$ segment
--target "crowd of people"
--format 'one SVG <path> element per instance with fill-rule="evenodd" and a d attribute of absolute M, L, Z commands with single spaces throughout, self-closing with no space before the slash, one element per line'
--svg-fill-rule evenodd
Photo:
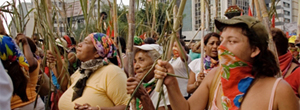
<path fill-rule="evenodd" d="M 124 110 L 132 96 L 136 103 L 131 103 L 129 109 L 135 107 L 139 110 L 200 110 L 208 109 L 213 110 L 223 109 L 228 110 L 246 109 L 291 110 L 299 110 L 300 81 L 299 54 L 297 45 L 298 41 L 291 42 L 281 29 L 275 28 L 271 29 L 273 40 L 276 45 L 279 64 L 277 64 L 275 54 L 268 49 L 269 38 L 267 30 L 261 21 L 249 16 L 236 16 L 229 19 L 215 19 L 215 26 L 222 33 L 207 33 L 202 44 L 200 42 L 192 43 L 188 47 L 184 41 L 174 42 L 172 49 L 172 58 L 168 61 L 160 60 L 163 53 L 163 47 L 156 43 L 156 39 L 150 38 L 141 39 L 137 36 L 134 37 L 134 66 L 134 76 L 129 77 L 128 64 L 129 60 L 126 55 L 126 39 L 116 36 L 117 42 L 105 34 L 97 32 L 91 33 L 78 43 L 71 37 L 66 35 L 56 39 L 54 49 L 46 50 L 43 43 L 38 34 L 34 34 L 31 38 L 21 34 L 10 36 L 5 32 L 1 19 L 0 26 L 0 84 L 2 88 L 0 92 L 0 108 L 4 110 L 43 110 L 47 109 L 56 110 Z M 156 83 L 159 79 L 163 79 L 162 93 L 155 91 Z M 204 44 L 204 51 L 200 51 L 200 46 Z M 281 73 L 281 78 L 274 77 Z"/>

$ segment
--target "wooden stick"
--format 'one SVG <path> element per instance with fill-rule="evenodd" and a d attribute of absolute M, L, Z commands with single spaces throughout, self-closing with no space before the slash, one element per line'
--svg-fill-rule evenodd
<path fill-rule="evenodd" d="M 173 29 L 177 31 L 180 25 L 183 12 L 185 7 L 186 1 L 187 0 L 181 0 L 181 1 L 178 12 L 176 16 L 177 17 L 181 17 L 177 19 L 176 20 L 176 21 L 174 25 L 175 28 Z M 159 92 L 160 89 L 163 82 L 163 79 L 159 79 L 156 85 L 155 91 Z M 172 49 L 171 45 L 172 47 L 175 40 L 176 37 L 177 39 L 176 34 L 177 33 L 173 32 L 173 36 L 171 38 L 169 50 L 170 50 L 171 47 Z M 169 55 L 168 54 L 167 59 L 170 59 L 171 55 Z"/>
<path fill-rule="evenodd" d="M 215 12 L 216 16 L 215 14 L 215 19 L 218 18 L 218 8 L 219 0 L 215 0 L 215 10 L 216 8 Z M 214 26 L 214 32 L 217 32 L 217 28 L 218 27 Z"/>
<path fill-rule="evenodd" d="M 262 20 L 260 12 L 261 14 L 260 9 L 259 5 L 258 0 L 254 0 L 256 11 L 256 18 L 260 20 L 261 22 Z"/>
<path fill-rule="evenodd" d="M 236 5 L 236 0 L 232 0 L 232 6 Z"/>
<path fill-rule="evenodd" d="M 295 43 L 299 43 L 300 39 L 299 34 L 300 36 L 300 1 L 298 1 L 298 24 L 297 22 L 298 27 L 297 32 L 297 36 L 296 40 L 297 42 Z"/>
<path fill-rule="evenodd" d="M 197 31 L 193 38 L 191 39 L 188 45 L 188 47 L 189 47 L 194 39 L 198 34 L 200 31 L 201 29 L 202 31 L 201 26 Z"/>
<path fill-rule="evenodd" d="M 171 41 L 170 39 L 169 47 L 167 52 L 168 52 L 166 60 L 172 59 L 171 58 L 172 50 L 174 43 L 176 37 L 177 39 L 176 32 L 173 32 L 171 36 Z M 175 25 L 177 21 L 179 19 L 174 16 L 178 14 L 177 11 L 177 6 L 175 5 L 174 4 L 173 11 L 174 18 L 173 23 L 174 21 L 173 29 L 176 30 L 177 28 L 176 29 Z M 160 92 L 161 86 L 163 82 L 163 80 L 161 79 L 159 79 L 156 84 L 155 92 L 156 90 L 156 92 Z"/>
<path fill-rule="evenodd" d="M 135 0 L 130 0 L 129 7 L 128 26 L 129 25 L 127 45 L 126 53 L 128 60 L 128 73 L 130 77 L 134 77 L 135 75 L 134 76 L 133 60 L 134 56 L 133 49 L 133 38 L 135 34 L 135 17 L 134 19 L 135 15 L 134 13 L 135 7 Z M 131 102 L 132 106 L 133 104 L 132 109 L 135 110 L 136 110 L 135 102 L 137 102 L 133 99 Z"/>
<path fill-rule="evenodd" d="M 117 10 L 117 1 L 116 0 L 112 1 L 114 2 L 113 7 L 113 18 L 114 32 L 114 37 L 113 35 L 114 39 L 114 42 L 117 42 L 117 38 L 115 37 L 118 37 L 118 27 L 117 29 L 118 25 L 117 17 L 118 19 Z"/>
<path fill-rule="evenodd" d="M 156 0 L 152 0 L 152 27 L 150 39 L 151 37 L 152 39 L 155 31 L 154 32 L 155 29 L 156 24 L 155 26 L 156 23 L 156 12 L 155 14 L 156 8 Z"/>
<path fill-rule="evenodd" d="M 268 15 L 267 8 L 265 4 L 265 1 L 263 0 L 259 0 L 260 10 L 261 8 L 262 13 L 263 21 L 266 28 L 268 32 L 269 40 L 269 44 L 268 46 L 270 50 L 271 50 L 275 57 L 276 62 L 279 68 L 279 64 L 278 57 L 276 47 L 272 37 L 271 31 L 269 18 Z M 282 74 L 280 70 L 279 73 L 275 76 L 277 77 L 281 77 Z"/>
<path fill-rule="evenodd" d="M 204 26 L 205 21 L 205 17 L 204 19 L 205 15 L 205 6 L 204 2 L 206 1 L 202 0 L 201 1 L 201 55 L 202 53 L 201 58 L 201 64 L 203 64 L 204 60 L 205 53 L 204 50 L 204 32 L 205 30 L 204 31 L 205 25 Z M 200 73 L 203 73 L 203 69 L 204 71 L 203 67 L 199 67 L 200 69 Z"/>

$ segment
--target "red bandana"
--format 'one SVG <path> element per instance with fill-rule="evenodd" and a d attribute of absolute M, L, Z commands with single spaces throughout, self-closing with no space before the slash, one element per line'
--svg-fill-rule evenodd
<path fill-rule="evenodd" d="M 220 45 L 218 49 L 220 66 L 221 82 L 223 91 L 222 98 L 222 105 L 224 110 L 235 110 L 239 109 L 244 96 L 254 79 L 254 77 L 251 73 L 252 66 L 250 63 L 243 61 L 237 57 L 232 53 L 225 48 L 224 46 Z"/>

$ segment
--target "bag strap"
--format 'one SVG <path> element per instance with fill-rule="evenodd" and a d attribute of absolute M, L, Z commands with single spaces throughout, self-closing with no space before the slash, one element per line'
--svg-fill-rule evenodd
<path fill-rule="evenodd" d="M 300 65 L 297 66 L 293 69 L 291 73 L 293 73 L 299 66 Z"/>

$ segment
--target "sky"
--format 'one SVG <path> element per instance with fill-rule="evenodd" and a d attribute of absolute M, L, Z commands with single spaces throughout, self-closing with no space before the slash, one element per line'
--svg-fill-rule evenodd
<path fill-rule="evenodd" d="M 117 0 L 117 2 L 119 5 L 122 1 L 124 5 L 129 5 L 129 0 Z M 9 2 L 13 1 L 11 0 L 0 0 L 0 6 L 4 4 L 4 3 L 8 1 Z M 8 24 L 11 20 L 11 18 L 7 15 L 9 14 L 5 14 L 5 15 L 7 18 L 7 19 Z M 7 32 L 8 32 L 7 25 L 4 21 L 3 24 L 4 22 L 4 26 Z M 31 0 L 20 0 L 21 2 L 25 2 L 23 1 L 27 2 L 31 2 Z"/>

